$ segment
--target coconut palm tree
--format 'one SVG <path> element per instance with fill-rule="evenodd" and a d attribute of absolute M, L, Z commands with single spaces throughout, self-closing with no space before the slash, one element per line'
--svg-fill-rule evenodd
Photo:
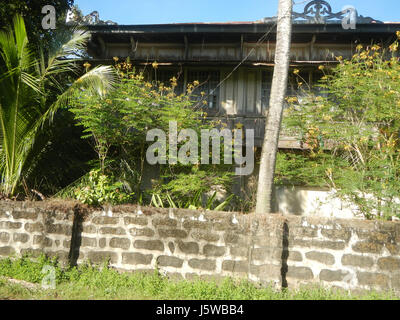
<path fill-rule="evenodd" d="M 98 66 L 87 72 L 79 77 L 80 67 L 76 61 L 76 54 L 83 51 L 87 40 L 90 35 L 82 30 L 74 29 L 66 39 L 64 32 L 60 39 L 55 38 L 53 47 L 40 50 L 39 57 L 35 57 L 30 49 L 23 17 L 17 15 L 14 19 L 13 27 L 0 32 L 0 172 L 1 182 L 0 191 L 7 196 L 12 196 L 30 172 L 34 164 L 35 152 L 40 152 L 35 146 L 35 139 L 40 131 L 44 129 L 59 108 L 67 105 L 70 99 L 78 89 L 92 90 L 99 94 L 103 94 L 113 86 L 116 77 L 112 67 L 108 66 Z"/>
<path fill-rule="evenodd" d="M 275 171 L 277 150 L 284 106 L 284 99 L 286 94 L 289 64 L 289 58 L 291 42 L 293 0 L 279 0 L 278 10 L 277 37 L 275 57 L 275 62 L 268 113 L 266 121 L 265 132 L 261 155 L 257 193 L 256 214 L 267 213 L 271 213 L 272 209 L 272 202 L 273 184 Z"/>

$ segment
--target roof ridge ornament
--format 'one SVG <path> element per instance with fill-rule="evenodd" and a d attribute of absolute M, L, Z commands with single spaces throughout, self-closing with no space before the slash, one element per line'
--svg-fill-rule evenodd
<path fill-rule="evenodd" d="M 326 20 L 333 18 L 342 18 L 344 13 L 340 12 L 335 14 L 332 13 L 332 9 L 329 3 L 323 0 L 313 0 L 307 4 L 304 8 L 304 13 L 299 13 L 293 12 L 293 19 L 302 18 L 308 20 L 309 22 L 318 23 L 325 23 Z"/>
<path fill-rule="evenodd" d="M 354 7 L 350 6 L 345 6 L 340 12 L 334 13 L 331 6 L 327 1 L 323 0 L 313 0 L 306 4 L 303 13 L 293 12 L 293 23 L 298 24 L 339 24 L 346 20 L 354 20 L 355 23 L 363 24 L 374 23 L 384 23 L 370 17 L 366 17 L 359 15 L 357 11 Z M 275 17 L 270 18 L 265 18 L 260 22 L 269 23 L 274 22 L 278 19 Z"/>
<path fill-rule="evenodd" d="M 68 24 L 89 25 L 116 25 L 118 24 L 110 20 L 104 21 L 100 19 L 98 11 L 93 11 L 89 14 L 87 15 L 83 15 L 83 12 L 78 8 L 79 7 L 75 5 L 67 12 L 66 23 Z"/>

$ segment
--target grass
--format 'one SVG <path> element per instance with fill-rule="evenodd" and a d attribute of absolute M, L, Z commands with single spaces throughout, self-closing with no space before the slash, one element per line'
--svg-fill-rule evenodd
<path fill-rule="evenodd" d="M 159 274 L 156 270 L 153 274 L 139 273 L 120 273 L 104 264 L 100 267 L 87 264 L 71 268 L 62 268 L 55 258 L 50 259 L 42 256 L 34 260 L 26 256 L 18 259 L 7 258 L 0 260 L 0 299 L 20 299 L 51 300 L 55 299 L 64 300 L 96 300 L 100 299 L 113 300 L 244 300 L 377 300 L 388 300 L 399 299 L 395 294 L 390 292 L 384 293 L 372 292 L 362 295 L 352 295 L 343 291 L 326 289 L 318 287 L 307 287 L 297 290 L 278 291 L 270 287 L 261 287 L 247 281 L 238 281 L 228 278 L 219 284 L 215 282 L 198 280 L 188 281 L 174 281 Z M 43 289 L 41 285 L 42 279 L 47 275 L 41 271 L 46 264 L 55 268 L 56 289 Z M 11 283 L 7 278 L 22 280 L 36 284 L 35 288 L 29 288 L 19 283 Z"/>

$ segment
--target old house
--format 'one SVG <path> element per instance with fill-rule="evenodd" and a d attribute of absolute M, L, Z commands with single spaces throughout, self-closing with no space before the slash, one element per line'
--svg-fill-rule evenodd
<path fill-rule="evenodd" d="M 274 62 L 277 17 L 272 17 L 249 22 L 203 23 L 184 23 L 145 25 L 90 25 L 89 29 L 92 36 L 89 45 L 89 53 L 95 63 L 113 64 L 113 57 L 125 58 L 129 57 L 136 69 L 145 70 L 151 78 L 166 82 L 174 76 L 178 79 L 179 87 L 182 91 L 190 81 L 198 80 L 201 84 L 198 90 L 206 93 L 208 102 L 205 110 L 211 118 L 218 118 L 232 128 L 239 123 L 247 129 L 251 128 L 255 129 L 255 146 L 260 147 L 264 134 L 265 118 L 267 114 Z M 396 39 L 396 31 L 400 29 L 400 22 L 383 22 L 359 15 L 353 7 L 342 11 L 334 11 L 328 2 L 321 0 L 307 2 L 302 13 L 293 12 L 292 42 L 290 60 L 291 68 L 288 95 L 296 95 L 298 85 L 292 70 L 298 69 L 300 76 L 312 86 L 318 81 L 322 74 L 318 67 L 322 65 L 333 65 L 338 63 L 335 57 L 351 58 L 359 44 L 368 45 L 376 43 L 386 47 Z M 285 203 L 286 209 L 279 207 L 279 211 L 310 213 L 315 210 L 315 199 L 319 200 L 320 194 L 310 195 L 307 191 L 301 190 L 297 193 L 282 193 L 279 203 Z M 299 139 L 283 130 L 281 136 L 279 145 L 280 149 L 299 149 L 304 148 Z M 156 60 L 159 66 L 155 71 L 152 65 Z M 334 206 L 328 205 L 330 213 Z M 241 180 L 240 185 L 247 184 Z"/>
<path fill-rule="evenodd" d="M 260 147 L 264 131 L 264 121 L 268 106 L 273 71 L 276 34 L 276 17 L 250 22 L 205 23 L 185 23 L 150 25 L 91 25 L 89 29 L 92 35 L 89 52 L 97 63 L 113 63 L 113 57 L 125 58 L 129 56 L 137 69 L 147 69 L 151 77 L 161 81 L 167 81 L 174 76 L 178 78 L 181 90 L 190 82 L 197 80 L 202 84 L 198 91 L 204 91 L 208 97 L 208 104 L 206 110 L 210 117 L 217 117 L 228 123 L 230 127 L 239 122 L 246 128 L 255 128 L 255 145 Z M 350 22 L 352 11 L 334 13 L 330 5 L 325 1 L 316 0 L 308 3 L 304 8 L 304 12 L 293 14 L 293 29 L 291 55 L 291 69 L 300 69 L 300 76 L 312 85 L 322 76 L 317 66 L 338 63 L 334 56 L 350 57 L 354 54 L 356 45 L 361 44 L 368 45 L 373 42 L 388 45 L 395 39 L 395 32 L 400 29 L 400 23 L 382 22 L 355 14 L 355 29 L 345 29 L 341 22 Z M 300 148 L 299 142 L 295 138 L 286 137 L 282 134 L 280 148 Z M 296 82 L 291 71 L 288 95 L 296 94 Z M 157 71 L 153 72 L 151 65 L 156 60 L 159 66 Z"/>

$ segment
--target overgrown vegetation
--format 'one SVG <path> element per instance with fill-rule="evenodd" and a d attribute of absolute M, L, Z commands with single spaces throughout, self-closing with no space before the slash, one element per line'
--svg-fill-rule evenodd
<path fill-rule="evenodd" d="M 74 0 L 5 0 L 0 7 L 0 28 L 6 27 L 12 25 L 14 16 L 21 15 L 25 20 L 28 34 L 31 44 L 31 48 L 37 53 L 40 49 L 38 48 L 46 48 L 54 42 L 54 38 L 60 29 L 65 28 L 65 22 L 67 11 L 73 8 Z M 47 5 L 52 5 L 56 11 L 56 26 L 58 31 L 51 30 L 44 30 L 42 27 L 42 20 L 45 15 L 42 12 L 43 7 Z"/>
<path fill-rule="evenodd" d="M 385 293 L 369 292 L 363 295 L 353 295 L 344 291 L 324 289 L 320 287 L 305 287 L 299 290 L 286 290 L 280 291 L 268 286 L 262 286 L 244 280 L 240 281 L 228 278 L 218 283 L 214 281 L 205 281 L 197 279 L 190 281 L 174 281 L 156 271 L 151 274 L 139 273 L 120 273 L 104 265 L 100 268 L 87 264 L 71 268 L 61 268 L 56 259 L 42 256 L 35 261 L 26 256 L 21 258 L 13 260 L 9 258 L 0 260 L 0 299 L 123 299 L 186 300 L 346 300 L 355 299 L 380 300 L 399 299 L 394 293 L 389 292 Z M 55 267 L 56 283 L 56 289 L 43 290 L 40 285 L 46 274 L 42 272 L 44 266 L 51 266 Z M 38 284 L 37 289 L 27 289 L 20 285 L 9 283 L 4 277 L 22 280 Z"/>
<path fill-rule="evenodd" d="M 89 35 L 78 29 L 73 29 L 66 33 L 62 32 L 54 36 L 53 41 L 47 48 L 40 49 L 38 53 L 31 50 L 23 17 L 16 15 L 12 26 L 5 31 L 0 31 L 0 136 L 1 143 L 0 156 L 1 192 L 7 197 L 16 196 L 24 185 L 27 190 L 26 181 L 30 178 L 40 156 L 49 141 L 42 135 L 42 139 L 37 139 L 43 130 L 50 130 L 48 122 L 59 108 L 66 105 L 77 87 L 84 88 L 89 92 L 107 90 L 112 84 L 114 79 L 113 70 L 107 66 L 99 66 L 79 77 L 79 67 L 73 58 L 78 52 L 83 50 Z"/>
<path fill-rule="evenodd" d="M 240 199 L 232 195 L 234 181 L 232 165 L 177 163 L 167 148 L 152 148 L 162 162 L 150 167 L 146 160 L 146 153 L 154 143 L 146 140 L 147 133 L 152 129 L 163 131 L 169 138 L 171 121 L 177 122 L 177 131 L 189 128 L 195 131 L 200 138 L 200 130 L 219 126 L 219 124 L 205 120 L 208 100 L 205 92 L 199 92 L 202 85 L 197 80 L 183 88 L 178 74 L 164 83 L 157 80 L 158 63 L 154 62 L 150 68 L 155 80 L 150 80 L 144 72 L 135 70 L 129 60 L 123 61 L 115 57 L 115 66 L 92 66 L 81 57 L 87 57 L 85 45 L 90 35 L 75 27 L 59 28 L 43 37 L 38 30 L 26 30 L 23 18 L 16 14 L 12 26 L 0 32 L 0 174 L 1 178 L 0 197 L 18 199 L 44 198 L 48 196 L 75 198 L 90 205 L 115 204 L 131 202 L 162 207 L 252 211 L 256 200 L 254 187 Z M 297 96 L 287 98 L 290 106 L 285 112 L 284 127 L 299 134 L 303 144 L 310 149 L 303 151 L 281 151 L 277 153 L 275 184 L 334 188 L 340 197 L 355 204 L 366 219 L 400 217 L 400 164 L 400 82 L 399 41 L 395 42 L 386 50 L 376 44 L 366 47 L 358 46 L 356 53 L 349 61 L 337 56 L 338 63 L 336 67 L 319 66 L 324 75 L 315 90 L 306 84 L 298 69 L 294 71 L 300 90 Z M 16 0 L 4 7 L 12 13 L 27 14 L 27 5 Z M 63 10 L 72 6 L 73 1 L 50 1 Z M 0 21 L 10 20 L 4 10 L 0 10 Z M 37 11 L 42 1 L 36 1 L 31 7 Z M 42 36 L 45 46 L 37 46 Z M 179 140 L 178 149 L 187 143 Z"/>
<path fill-rule="evenodd" d="M 400 216 L 400 186 L 399 182 L 400 168 L 400 142 L 399 138 L 400 126 L 400 63 L 397 54 L 398 40 L 390 46 L 388 52 L 377 45 L 366 47 L 360 45 L 351 60 L 344 60 L 338 56 L 339 65 L 333 69 L 325 71 L 324 65 L 319 68 L 326 73 L 319 84 L 326 96 L 317 95 L 309 90 L 305 90 L 300 103 L 293 99 L 288 100 L 293 104 L 287 111 L 285 125 L 300 131 L 304 141 L 311 149 L 307 162 L 315 162 L 314 175 L 321 177 L 322 170 L 325 170 L 325 180 L 343 198 L 357 205 L 362 215 L 369 219 L 376 218 L 391 219 L 391 216 Z M 331 151 L 326 152 L 328 146 Z"/>
<path fill-rule="evenodd" d="M 227 197 L 222 203 L 216 204 L 217 200 L 216 201 L 217 193 L 218 192 L 214 192 L 213 195 L 204 201 L 203 202 L 201 188 L 193 198 L 186 202 L 180 201 L 176 203 L 172 200 L 171 196 L 167 193 L 166 197 L 166 201 L 168 205 L 168 207 L 173 208 L 181 208 L 194 210 L 198 210 L 203 208 L 207 210 L 222 211 L 227 207 L 234 196 L 233 194 Z M 165 202 L 159 194 L 153 194 L 151 200 L 151 205 L 158 207 L 164 208 L 164 202 Z"/>
<path fill-rule="evenodd" d="M 106 203 L 111 204 L 120 204 L 127 203 L 132 200 L 134 193 L 128 194 L 123 190 L 123 184 L 120 182 L 114 182 L 114 177 L 104 175 L 99 169 L 90 171 L 85 187 L 81 188 L 77 187 L 75 191 L 75 195 L 76 199 L 86 204 L 93 205 L 101 205 Z"/>
<path fill-rule="evenodd" d="M 328 152 L 322 152 L 316 157 L 311 154 L 309 150 L 303 151 L 279 151 L 277 154 L 275 180 L 275 185 L 298 186 L 323 187 L 328 187 L 329 185 L 328 177 L 326 175 L 326 170 L 330 167 L 332 167 L 332 159 Z"/>
<path fill-rule="evenodd" d="M 143 187 L 146 163 L 146 152 L 153 143 L 146 140 L 148 132 L 153 129 L 161 130 L 167 137 L 172 133 L 171 122 L 175 122 L 177 126 L 177 132 L 189 128 L 197 133 L 197 137 L 201 137 L 200 130 L 210 128 L 213 124 L 204 122 L 205 114 L 201 107 L 207 103 L 203 93 L 196 97 L 194 91 L 199 85 L 198 81 L 189 83 L 184 93 L 177 94 L 177 80 L 174 76 L 168 83 L 153 81 L 147 81 L 143 73 L 135 72 L 129 60 L 122 62 L 115 58 L 119 79 L 114 88 L 104 95 L 97 95 L 85 90 L 78 92 L 72 102 L 69 110 L 73 113 L 78 124 L 84 128 L 84 138 L 91 140 L 98 155 L 98 167 L 104 176 L 112 174 L 116 183 L 121 183 L 121 190 L 128 194 L 135 194 L 135 201 L 155 204 L 150 198 L 156 193 L 165 206 L 173 205 L 183 207 L 183 203 L 190 203 L 199 207 L 198 199 L 203 200 L 203 194 L 212 193 L 215 186 L 220 186 L 225 192 L 230 189 L 232 170 L 231 165 L 213 165 L 187 164 L 177 163 L 169 149 L 169 144 L 166 144 L 166 149 L 159 147 L 154 150 L 160 159 L 156 167 L 160 177 L 153 179 L 152 184 L 143 193 Z M 86 185 L 87 180 L 82 180 L 78 185 L 74 184 L 71 188 L 79 189 L 80 195 L 83 190 L 91 190 L 92 186 Z M 178 141 L 178 150 L 184 145 L 187 141 Z M 157 64 L 153 64 L 153 68 L 157 69 Z M 63 194 L 72 194 L 64 191 Z M 97 193 L 91 192 L 93 196 Z"/>

